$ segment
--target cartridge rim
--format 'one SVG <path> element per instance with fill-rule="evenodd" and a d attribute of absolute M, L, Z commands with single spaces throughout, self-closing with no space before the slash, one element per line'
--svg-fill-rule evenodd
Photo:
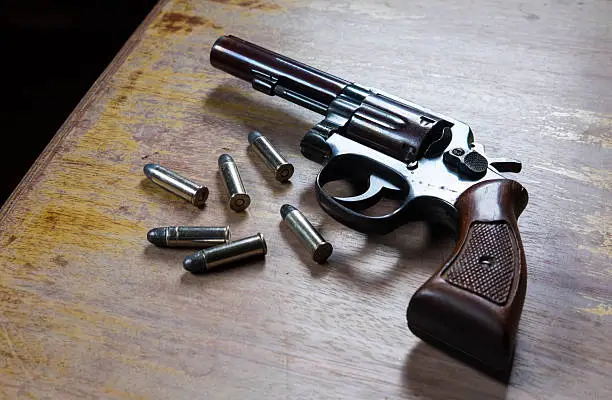
<path fill-rule="evenodd" d="M 283 182 L 287 182 L 292 176 L 294 172 L 294 166 L 290 163 L 287 163 L 279 165 L 275 172 L 275 176 L 277 181 Z"/>
<path fill-rule="evenodd" d="M 250 196 L 245 193 L 234 193 L 230 198 L 229 204 L 231 209 L 238 212 L 243 211 L 250 206 Z"/>
<path fill-rule="evenodd" d="M 328 242 L 324 242 L 317 246 L 313 253 L 313 260 L 320 264 L 325 262 L 333 252 L 333 246 Z"/>
<path fill-rule="evenodd" d="M 207 187 L 205 186 L 200 187 L 195 193 L 192 198 L 192 204 L 197 207 L 202 207 L 204 206 L 209 195 L 209 191 Z"/>
<path fill-rule="evenodd" d="M 262 233 L 257 233 L 257 237 L 258 236 L 260 240 L 262 245 L 263 255 L 267 255 L 267 244 L 264 237 Z"/>

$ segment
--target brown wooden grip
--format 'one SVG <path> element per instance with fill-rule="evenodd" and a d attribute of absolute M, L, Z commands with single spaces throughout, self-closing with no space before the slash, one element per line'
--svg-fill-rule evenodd
<path fill-rule="evenodd" d="M 408 326 L 414 334 L 429 342 L 477 363 L 493 374 L 503 373 L 511 368 L 515 344 L 515 338 L 526 292 L 526 262 L 516 220 L 527 204 L 527 192 L 518 182 L 505 179 L 481 182 L 468 189 L 460 196 L 455 204 L 459 214 L 459 241 L 451 256 L 444 266 L 417 290 L 411 299 L 407 312 Z"/>

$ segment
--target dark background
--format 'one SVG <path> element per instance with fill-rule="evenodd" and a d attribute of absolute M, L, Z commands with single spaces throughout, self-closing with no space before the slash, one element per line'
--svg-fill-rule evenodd
<path fill-rule="evenodd" d="M 2 90 L 5 105 L 1 107 L 1 133 L 5 166 L 0 174 L 0 206 L 4 202 L 77 104 L 157 2 L 152 0 L 63 1 L 19 0 L 8 4 L 0 2 L 0 46 L 3 83 Z"/>

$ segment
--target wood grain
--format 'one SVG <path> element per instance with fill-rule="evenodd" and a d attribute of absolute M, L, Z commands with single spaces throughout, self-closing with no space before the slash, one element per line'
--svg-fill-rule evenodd
<path fill-rule="evenodd" d="M 612 2 L 423 1 L 417 2 L 246 0 L 200 2 L 171 0 L 159 3 L 77 107 L 0 212 L 0 398 L 123 399 L 162 398 L 607 398 L 612 397 L 611 195 L 612 37 L 609 27 Z M 525 170 L 516 178 L 529 190 L 530 201 L 519 221 L 528 267 L 527 297 L 519 327 L 517 353 L 509 386 L 500 384 L 432 348 L 409 333 L 405 320 L 406 305 L 414 291 L 444 262 L 454 246 L 451 238 L 435 235 L 421 224 L 407 225 L 391 235 L 369 238 L 343 227 L 322 212 L 316 203 L 312 184 L 320 166 L 299 155 L 298 140 L 319 117 L 297 107 L 252 91 L 246 84 L 209 66 L 209 48 L 220 34 L 233 34 L 347 79 L 374 86 L 469 123 L 490 155 L 522 159 Z M 230 225 L 235 238 L 263 232 L 270 250 L 265 260 L 205 277 L 184 273 L 180 261 L 191 251 L 153 248 L 145 240 L 150 227 L 177 224 Z M 279 207 L 288 202 L 302 210 L 337 249 L 325 266 L 315 265 L 280 218 Z M 146 162 L 157 162 L 210 186 L 211 194 L 203 211 L 149 183 L 141 171 Z M 247 148 L 246 133 L 255 128 L 269 137 L 297 168 L 291 184 L 280 185 Z M 216 166 L 218 154 L 228 152 L 235 158 L 254 202 L 245 214 L 228 210 Z"/>

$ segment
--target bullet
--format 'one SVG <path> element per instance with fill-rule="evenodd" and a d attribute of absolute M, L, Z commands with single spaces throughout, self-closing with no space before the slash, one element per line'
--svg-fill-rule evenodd
<path fill-rule="evenodd" d="M 228 195 L 230 208 L 235 211 L 238 212 L 245 210 L 250 204 L 250 197 L 245 189 L 236 164 L 231 156 L 227 154 L 223 154 L 218 158 L 218 163 Z"/>
<path fill-rule="evenodd" d="M 280 182 L 286 182 L 290 179 L 294 172 L 294 168 L 292 164 L 287 161 L 275 148 L 269 140 L 269 139 L 257 131 L 251 131 L 248 136 L 248 140 L 250 144 L 264 161 L 267 166 L 274 171 L 276 180 Z"/>
<path fill-rule="evenodd" d="M 227 243 L 230 241 L 230 231 L 229 226 L 208 227 L 200 226 L 170 226 L 168 227 L 159 227 L 151 229 L 147 234 L 147 240 L 154 245 L 162 247 L 181 247 L 204 248 Z"/>
<path fill-rule="evenodd" d="M 308 249 L 312 254 L 313 260 L 322 265 L 332 253 L 333 249 L 332 245 L 324 239 L 319 233 L 299 210 L 289 204 L 285 204 L 281 208 L 280 212 L 283 219 L 288 225 L 290 228 Z"/>
<path fill-rule="evenodd" d="M 209 271 L 229 263 L 240 260 L 257 256 L 265 256 L 267 253 L 267 247 L 263 234 L 259 233 L 258 234 L 229 243 L 216 246 L 205 249 L 185 258 L 183 264 L 184 268 L 193 273 L 201 273 Z"/>
<path fill-rule="evenodd" d="M 207 187 L 198 184 L 158 164 L 150 164 L 145 165 L 143 169 L 145 175 L 153 182 L 167 190 L 190 202 L 197 207 L 202 207 L 205 203 L 208 197 L 209 191 Z"/>

